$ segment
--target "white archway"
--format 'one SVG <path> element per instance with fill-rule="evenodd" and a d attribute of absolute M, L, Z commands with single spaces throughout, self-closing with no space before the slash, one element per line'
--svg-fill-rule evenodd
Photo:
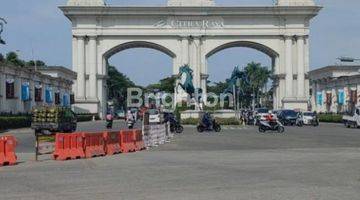
<path fill-rule="evenodd" d="M 275 108 L 298 108 L 306 110 L 308 106 L 309 86 L 307 75 L 309 68 L 309 29 L 310 20 L 317 15 L 321 8 L 315 5 L 313 0 L 280 0 L 273 6 L 261 6 L 257 7 L 245 6 L 238 7 L 234 6 L 228 7 L 216 6 L 213 0 L 169 0 L 168 6 L 154 7 L 130 7 L 108 6 L 104 4 L 103 0 L 69 0 L 67 6 L 59 7 L 72 22 L 73 46 L 73 70 L 79 74 L 73 91 L 76 95 L 76 107 L 87 112 L 104 113 L 103 106 L 108 101 L 104 93 L 104 86 L 106 78 L 106 59 L 113 54 L 124 49 L 140 47 L 153 48 L 161 51 L 173 58 L 173 73 L 177 74 L 179 67 L 184 64 L 190 64 L 194 72 L 194 86 L 200 88 L 205 88 L 207 75 L 207 57 L 223 49 L 238 46 L 249 47 L 260 51 L 270 56 L 273 64 L 277 87 L 274 104 Z M 178 102 L 182 95 L 177 95 Z"/>

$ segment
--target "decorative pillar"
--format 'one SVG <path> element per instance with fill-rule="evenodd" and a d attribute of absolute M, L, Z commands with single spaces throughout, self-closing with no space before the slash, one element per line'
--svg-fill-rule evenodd
<path fill-rule="evenodd" d="M 90 36 L 89 39 L 89 61 L 90 59 L 89 66 L 90 64 L 89 69 L 89 94 L 88 98 L 92 100 L 96 100 L 97 98 L 97 37 L 95 36 Z"/>
<path fill-rule="evenodd" d="M 82 37 L 78 37 L 77 42 L 77 58 L 77 91 L 76 96 L 77 94 L 77 99 L 82 100 L 86 99 L 85 98 L 85 90 L 86 86 L 85 77 L 85 37 L 81 36 Z"/>
<path fill-rule="evenodd" d="M 1 71 L 0 72 L 0 95 L 1 101 L 0 108 L 3 112 L 5 110 L 6 104 L 5 106 L 6 98 L 6 76 L 5 71 Z M 5 68 L 3 69 L 5 70 Z"/>
<path fill-rule="evenodd" d="M 286 71 L 285 69 L 286 75 L 285 79 L 286 85 L 286 92 L 285 97 L 292 98 L 293 96 L 293 75 L 292 56 L 292 47 L 293 37 L 291 36 L 285 36 L 285 59 Z"/>
<path fill-rule="evenodd" d="M 24 104 L 22 100 L 22 83 L 21 72 L 20 72 L 18 77 L 15 77 L 15 97 L 17 97 L 16 102 L 17 100 L 17 106 L 16 111 L 22 113 L 24 110 Z"/>
<path fill-rule="evenodd" d="M 298 36 L 297 39 L 297 73 L 297 98 L 300 99 L 304 99 L 305 97 L 305 74 L 304 55 L 304 36 Z"/>
<path fill-rule="evenodd" d="M 77 38 L 74 36 L 73 35 L 72 42 L 72 70 L 76 72 L 77 72 L 77 65 L 78 65 L 77 61 L 78 57 L 77 52 Z M 76 93 L 77 95 L 77 84 L 75 79 L 72 89 L 75 95 Z"/>
<path fill-rule="evenodd" d="M 182 62 L 181 60 L 182 64 L 181 62 L 182 65 L 189 64 L 190 64 L 189 59 L 189 39 L 187 37 L 183 37 L 181 41 L 182 45 Z"/>

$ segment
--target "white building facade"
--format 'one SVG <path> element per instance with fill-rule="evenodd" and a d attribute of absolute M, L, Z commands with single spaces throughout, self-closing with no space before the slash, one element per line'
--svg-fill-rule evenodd
<path fill-rule="evenodd" d="M 65 106 L 70 106 L 71 100 L 73 82 L 76 78 L 76 73 L 63 67 L 41 67 L 36 71 L 32 69 L 25 67 L 10 66 L 5 64 L 0 64 L 0 113 L 10 113 L 14 114 L 21 113 L 30 113 L 34 106 L 50 106 L 54 105 Z M 51 75 L 46 74 L 48 71 Z M 43 69 L 45 73 L 41 73 Z"/>
<path fill-rule="evenodd" d="M 325 113 L 352 113 L 356 106 L 360 106 L 360 66 L 343 66 L 340 65 L 336 66 L 329 66 L 311 71 L 309 74 L 311 82 L 311 88 L 312 92 L 311 99 L 312 109 L 315 111 Z"/>
<path fill-rule="evenodd" d="M 106 82 L 107 74 L 107 60 L 113 55 L 126 49 L 141 47 L 156 49 L 170 56 L 173 60 L 173 75 L 178 74 L 179 67 L 188 63 L 194 71 L 194 85 L 205 93 L 208 74 L 207 59 L 214 54 L 222 50 L 233 47 L 246 47 L 255 49 L 262 52 L 271 58 L 275 78 L 274 85 L 274 109 L 287 108 L 298 108 L 304 110 L 308 110 L 309 88 L 309 82 L 307 74 L 309 70 L 309 40 L 310 20 L 317 15 L 321 8 L 315 5 L 313 0 L 278 0 L 276 4 L 272 6 L 255 7 L 249 6 L 235 7 L 237 6 L 225 7 L 216 6 L 213 0 L 169 0 L 167 6 L 159 7 L 124 7 L 108 6 L 101 0 L 69 0 L 67 5 L 60 8 L 72 23 L 73 47 L 73 69 L 78 74 L 74 91 L 76 98 L 76 107 L 87 112 L 103 114 L 106 112 L 107 92 Z M 177 103 L 181 101 L 183 97 L 181 93 L 175 94 Z"/>

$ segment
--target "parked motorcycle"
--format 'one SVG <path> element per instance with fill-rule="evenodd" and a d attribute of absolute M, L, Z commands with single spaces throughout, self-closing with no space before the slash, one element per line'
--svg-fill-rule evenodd
<path fill-rule="evenodd" d="M 280 133 L 283 133 L 285 130 L 284 126 L 278 121 L 271 122 L 267 121 L 260 121 L 259 124 L 259 132 L 263 133 L 267 131 L 276 131 Z"/>

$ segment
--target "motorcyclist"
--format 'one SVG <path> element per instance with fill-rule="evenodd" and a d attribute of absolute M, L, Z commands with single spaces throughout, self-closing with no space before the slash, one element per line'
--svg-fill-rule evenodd
<path fill-rule="evenodd" d="M 211 116 L 210 113 L 207 112 L 203 115 L 202 122 L 204 125 L 204 126 L 208 128 L 213 126 L 213 121 Z"/>
<path fill-rule="evenodd" d="M 269 125 L 273 127 L 274 126 L 277 124 L 277 120 L 270 111 L 269 114 L 265 116 L 265 121 L 269 123 Z"/>
<path fill-rule="evenodd" d="M 111 129 L 113 125 L 113 116 L 111 112 L 108 112 L 106 116 L 107 128 Z"/>

